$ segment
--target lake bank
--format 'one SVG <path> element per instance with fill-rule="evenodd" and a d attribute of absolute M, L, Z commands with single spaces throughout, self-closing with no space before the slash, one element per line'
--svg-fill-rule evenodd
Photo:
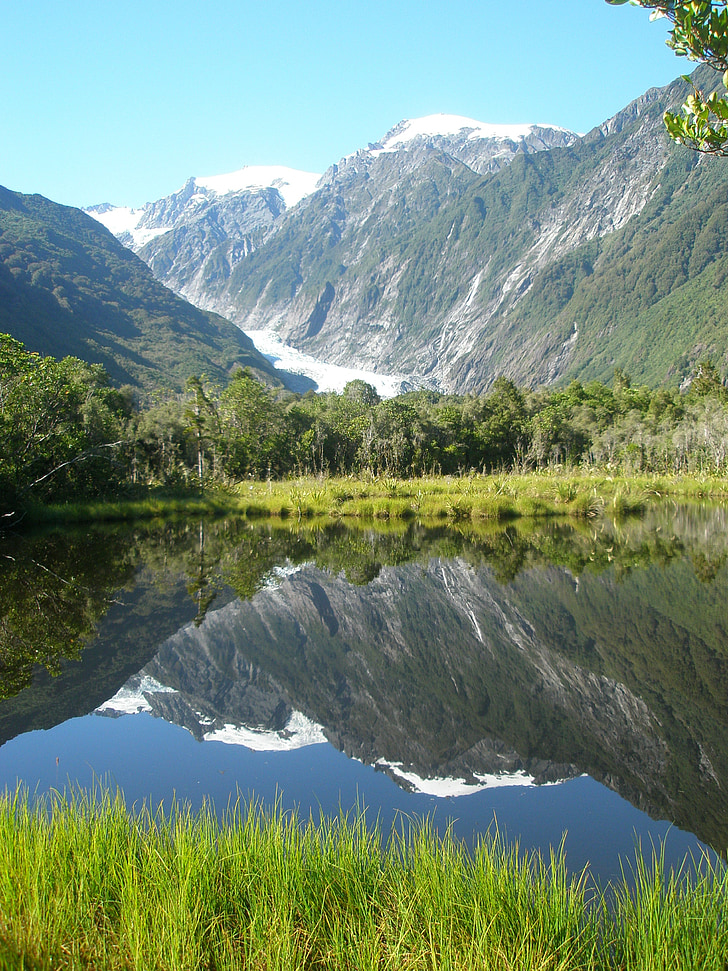
<path fill-rule="evenodd" d="M 559 517 L 590 519 L 605 515 L 615 517 L 641 513 L 651 504 L 666 500 L 725 502 L 728 498 L 728 479 L 720 476 L 698 475 L 648 475 L 632 476 L 548 471 L 536 473 L 425 477 L 404 479 L 382 476 L 356 477 L 304 477 L 282 480 L 247 480 L 224 488 L 212 486 L 206 495 L 152 491 L 142 497 L 31 506 L 24 518 L 29 524 L 135 520 L 165 516 L 240 515 L 250 518 L 311 518 L 451 522 L 488 520 L 503 521 L 524 517 Z"/>
<path fill-rule="evenodd" d="M 728 951 L 728 927 L 722 917 L 728 904 L 728 877 L 725 866 L 704 860 L 678 874 L 666 873 L 658 853 L 626 864 L 624 883 L 597 889 L 588 871 L 569 877 L 562 853 L 526 855 L 491 833 L 471 852 L 451 836 L 438 837 L 427 822 L 406 821 L 388 841 L 359 814 L 315 821 L 238 802 L 220 823 L 207 807 L 195 815 L 181 807 L 130 813 L 118 796 L 97 792 L 95 800 L 89 796 L 53 797 L 35 807 L 18 793 L 0 798 L 0 927 L 0 959 L 8 965 L 44 968 L 386 968 L 558 968 L 562 970 L 626 968 L 723 969 Z"/>

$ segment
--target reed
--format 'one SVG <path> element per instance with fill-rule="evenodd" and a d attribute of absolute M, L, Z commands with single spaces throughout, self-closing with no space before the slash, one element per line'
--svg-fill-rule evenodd
<path fill-rule="evenodd" d="M 686 501 L 725 501 L 728 497 L 728 480 L 718 477 L 692 476 L 617 476 L 592 472 L 550 471 L 525 474 L 505 473 L 456 477 L 426 477 L 398 480 L 388 476 L 357 478 L 303 478 L 276 482 L 246 483 L 240 487 L 242 495 L 249 497 L 259 515 L 285 516 L 303 519 L 321 516 L 352 519 L 392 519 L 453 522 L 491 520 L 500 521 L 525 517 L 564 517 L 574 519 L 591 519 L 606 515 L 615 518 L 641 513 L 651 504 L 667 499 Z"/>
<path fill-rule="evenodd" d="M 185 807 L 130 812 L 119 795 L 101 791 L 89 794 L 52 795 L 33 804 L 22 791 L 0 797 L 0 965 L 4 968 L 291 969 L 544 969 L 724 969 L 728 955 L 726 867 L 701 861 L 697 868 L 669 875 L 658 852 L 650 862 L 637 856 L 632 881 L 600 892 L 585 873 L 569 875 L 561 848 L 547 858 L 523 853 L 492 832 L 470 852 L 449 833 L 440 838 L 428 822 L 403 820 L 388 839 L 359 812 L 316 821 L 237 802 L 219 821 L 209 806 L 194 815 Z"/>
<path fill-rule="evenodd" d="M 28 522 L 65 523 L 124 520 L 195 515 L 244 515 L 248 518 L 403 520 L 463 522 L 489 520 L 502 521 L 526 517 L 558 517 L 575 519 L 618 518 L 643 512 L 651 504 L 669 499 L 683 502 L 728 500 L 728 478 L 702 475 L 651 475 L 629 476 L 590 471 L 548 470 L 524 474 L 508 473 L 444 477 L 430 476 L 399 480 L 386 475 L 338 478 L 323 476 L 282 480 L 246 481 L 232 486 L 211 488 L 204 496 L 185 494 L 172 495 L 152 493 L 142 498 L 31 507 L 26 516 Z"/>

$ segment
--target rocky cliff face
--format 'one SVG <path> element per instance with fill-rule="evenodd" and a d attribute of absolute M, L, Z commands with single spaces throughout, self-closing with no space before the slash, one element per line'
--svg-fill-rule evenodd
<path fill-rule="evenodd" d="M 233 268 L 254 250 L 256 240 L 263 231 L 270 229 L 285 210 L 282 198 L 275 189 L 262 189 L 232 193 L 220 200 L 217 196 L 197 198 L 180 210 L 166 212 L 169 199 L 154 203 L 145 214 L 139 227 L 160 221 L 172 227 L 145 243 L 138 251 L 157 277 L 166 281 L 166 285 L 200 307 L 210 304 L 209 292 L 225 286 Z"/>

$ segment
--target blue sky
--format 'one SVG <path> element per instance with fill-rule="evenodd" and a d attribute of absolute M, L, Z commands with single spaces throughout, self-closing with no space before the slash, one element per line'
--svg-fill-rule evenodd
<path fill-rule="evenodd" d="M 0 184 L 19 191 L 40 193 L 65 204 L 82 206 L 104 201 L 137 206 L 178 189 L 188 177 L 224 173 L 248 164 L 280 164 L 320 172 L 344 155 L 382 137 L 399 120 L 441 111 L 496 123 L 549 122 L 583 132 L 600 123 L 651 86 L 664 84 L 693 67 L 665 47 L 666 21 L 650 23 L 647 11 L 626 6 L 611 7 L 602 0 L 215 0 L 120 0 L 0 0 Z"/>

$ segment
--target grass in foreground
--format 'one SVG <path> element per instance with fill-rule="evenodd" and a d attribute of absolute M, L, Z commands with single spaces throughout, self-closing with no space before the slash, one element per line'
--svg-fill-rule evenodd
<path fill-rule="evenodd" d="M 220 824 L 210 810 L 128 813 L 120 797 L 58 796 L 34 808 L 19 794 L 0 799 L 0 964 L 3 968 L 286 969 L 469 969 L 568 971 L 572 969 L 724 969 L 728 958 L 728 878 L 704 860 L 699 876 L 666 877 L 658 856 L 650 866 L 637 860 L 636 888 L 614 887 L 607 896 L 590 887 L 587 873 L 569 878 L 562 854 L 525 857 L 496 837 L 484 840 L 471 855 L 452 837 L 438 838 L 427 823 L 406 825 L 384 845 L 379 831 L 368 830 L 363 815 L 304 824 L 294 815 L 235 807 Z"/>

